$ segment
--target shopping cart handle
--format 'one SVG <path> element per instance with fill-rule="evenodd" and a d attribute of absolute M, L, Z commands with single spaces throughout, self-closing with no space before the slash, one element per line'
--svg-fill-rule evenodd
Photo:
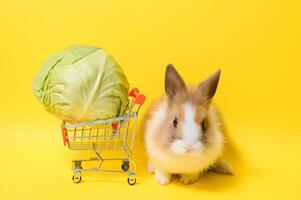
<path fill-rule="evenodd" d="M 145 101 L 146 97 L 144 96 L 146 95 L 140 94 L 134 99 L 134 103 L 137 104 L 142 105 Z"/>
<path fill-rule="evenodd" d="M 135 88 L 131 89 L 131 90 L 128 95 L 131 97 L 135 97 L 133 98 L 137 97 L 138 93 L 139 95 L 139 89 L 138 88 Z"/>

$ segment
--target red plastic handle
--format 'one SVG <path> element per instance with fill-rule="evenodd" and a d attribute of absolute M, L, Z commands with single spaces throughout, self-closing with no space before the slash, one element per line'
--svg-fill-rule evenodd
<path fill-rule="evenodd" d="M 61 129 L 62 133 L 63 141 L 64 146 L 66 146 L 68 140 L 67 137 L 67 133 L 66 135 L 67 130 L 64 126 L 64 125 L 62 122 Z"/>
<path fill-rule="evenodd" d="M 138 96 L 139 92 L 139 89 L 138 88 L 135 88 L 131 89 L 131 90 L 128 95 L 131 97 L 135 97 L 134 98 Z"/>
<path fill-rule="evenodd" d="M 115 122 L 111 124 L 113 130 L 119 129 L 118 128 L 118 122 Z"/>
<path fill-rule="evenodd" d="M 144 103 L 146 98 L 145 95 L 141 94 L 140 94 L 134 99 L 134 103 L 136 104 L 143 105 L 143 103 Z"/>

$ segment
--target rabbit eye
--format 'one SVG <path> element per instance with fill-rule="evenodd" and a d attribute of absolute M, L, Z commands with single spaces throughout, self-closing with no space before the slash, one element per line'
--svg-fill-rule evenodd
<path fill-rule="evenodd" d="M 201 124 L 202 131 L 206 131 L 207 127 L 207 124 L 204 119 Z"/>
<path fill-rule="evenodd" d="M 178 122 L 177 118 L 176 117 L 173 121 L 173 125 L 176 129 Z"/>

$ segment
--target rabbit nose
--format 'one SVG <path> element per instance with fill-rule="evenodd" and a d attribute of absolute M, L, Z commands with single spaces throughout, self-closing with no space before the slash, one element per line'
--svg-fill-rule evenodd
<path fill-rule="evenodd" d="M 185 148 L 186 152 L 191 152 L 194 148 L 193 149 L 192 145 L 184 145 L 184 150 Z"/>

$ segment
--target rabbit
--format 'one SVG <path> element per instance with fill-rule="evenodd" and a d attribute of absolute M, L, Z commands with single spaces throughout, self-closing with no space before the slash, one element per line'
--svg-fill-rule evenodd
<path fill-rule="evenodd" d="M 193 183 L 197 181 L 202 173 L 210 169 L 216 172 L 228 174 L 233 174 L 233 170 L 231 164 L 221 159 L 225 141 L 221 128 L 221 121 L 216 107 L 212 104 L 211 100 L 215 94 L 218 85 L 221 69 L 216 72 L 206 80 L 202 82 L 197 86 L 193 86 L 187 87 L 183 80 L 176 70 L 173 65 L 169 64 L 166 68 L 165 79 L 165 94 L 159 100 L 155 102 L 149 112 L 149 116 L 145 119 L 145 127 L 144 140 L 146 151 L 148 158 L 148 171 L 154 173 L 155 180 L 160 184 L 164 185 L 169 184 L 173 174 L 179 174 L 181 182 L 185 184 Z"/>

